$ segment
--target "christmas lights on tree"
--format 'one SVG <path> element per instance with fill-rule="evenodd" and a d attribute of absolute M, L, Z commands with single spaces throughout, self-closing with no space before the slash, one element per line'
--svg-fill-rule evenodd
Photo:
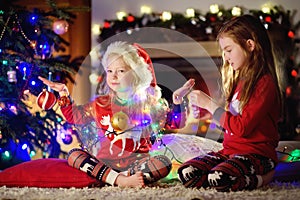
<path fill-rule="evenodd" d="M 59 144 L 56 139 L 57 135 L 67 129 L 62 117 L 52 108 L 42 113 L 38 112 L 31 113 L 32 104 L 36 104 L 30 99 L 31 95 L 36 96 L 46 88 L 38 78 L 38 76 L 48 77 L 54 81 L 63 82 L 73 81 L 72 76 L 78 69 L 80 62 L 76 59 L 70 62 L 70 55 L 54 56 L 52 52 L 63 52 L 69 44 L 60 36 L 68 31 L 68 27 L 74 17 L 71 13 L 57 7 L 54 1 L 47 1 L 49 8 L 47 11 L 36 9 L 28 10 L 13 3 L 16 1 L 1 1 L 0 6 L 0 111 L 0 170 L 24 161 L 30 160 L 39 148 L 43 153 L 43 157 L 57 157 L 62 153 Z M 65 138 L 68 144 L 70 141 Z"/>

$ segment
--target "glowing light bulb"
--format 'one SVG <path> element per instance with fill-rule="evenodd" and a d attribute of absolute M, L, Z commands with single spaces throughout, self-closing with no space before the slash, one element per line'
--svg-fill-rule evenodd
<path fill-rule="evenodd" d="M 11 153 L 10 152 L 6 150 L 6 152 L 5 150 L 2 156 L 3 159 L 5 160 L 10 158 L 11 157 Z"/>
<path fill-rule="evenodd" d="M 98 24 L 93 24 L 92 27 L 92 34 L 95 35 L 99 35 L 101 33 L 100 29 L 100 25 Z"/>
<path fill-rule="evenodd" d="M 144 5 L 142 6 L 141 6 L 140 10 L 141 14 L 151 14 L 152 12 L 152 11 L 151 7 Z"/>
<path fill-rule="evenodd" d="M 96 73 L 92 73 L 91 75 L 90 73 L 89 79 L 91 83 L 91 84 L 96 85 L 98 82 L 98 75 Z"/>
<path fill-rule="evenodd" d="M 186 10 L 186 16 L 189 17 L 195 17 L 195 10 L 193 8 L 189 8 L 187 9 Z"/>
<path fill-rule="evenodd" d="M 120 20 L 120 21 L 124 19 L 125 16 L 126 18 L 127 14 L 127 13 L 123 11 L 120 11 L 116 13 L 118 20 Z"/>
<path fill-rule="evenodd" d="M 165 11 L 163 12 L 161 17 L 162 21 L 167 21 L 172 19 L 172 15 L 171 12 Z"/>
<path fill-rule="evenodd" d="M 22 150 L 26 150 L 28 146 L 25 142 L 22 146 Z"/>
<path fill-rule="evenodd" d="M 267 3 L 263 4 L 261 9 L 263 13 L 269 14 L 271 11 L 272 4 L 270 3 Z"/>
<path fill-rule="evenodd" d="M 240 16 L 242 13 L 242 9 L 239 7 L 236 6 L 232 8 L 231 12 L 233 16 Z"/>
<path fill-rule="evenodd" d="M 30 157 L 32 157 L 36 155 L 35 151 L 31 150 L 33 151 L 30 151 Z"/>
<path fill-rule="evenodd" d="M 214 4 L 210 5 L 210 12 L 213 14 L 215 14 L 219 12 L 219 8 L 218 4 Z"/>

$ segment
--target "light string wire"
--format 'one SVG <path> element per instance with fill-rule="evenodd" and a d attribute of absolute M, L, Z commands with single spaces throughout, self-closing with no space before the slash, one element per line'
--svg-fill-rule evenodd
<path fill-rule="evenodd" d="M 36 55 L 38 55 L 36 47 L 36 44 L 29 39 L 24 32 L 20 23 L 18 19 L 18 17 L 16 13 L 15 16 L 16 22 L 19 28 L 21 33 L 25 40 L 27 40 L 27 41 L 33 49 Z"/>
<path fill-rule="evenodd" d="M 283 151 L 281 151 L 277 150 L 276 152 L 281 154 L 288 155 L 290 158 L 291 156 L 291 162 L 295 160 L 300 160 L 300 156 L 295 156 L 288 152 L 286 152 L 287 148 L 288 147 L 284 147 Z"/>
<path fill-rule="evenodd" d="M 7 27 L 10 20 L 10 15 L 7 19 L 7 20 L 4 26 L 0 36 L 0 43 L 3 37 Z"/>
<path fill-rule="evenodd" d="M 88 124 L 82 125 L 84 126 L 79 125 L 75 125 L 76 130 L 81 134 L 77 134 L 76 136 L 80 144 L 80 147 L 88 151 L 89 146 L 95 146 L 101 139 L 106 137 L 107 135 L 112 134 L 117 135 L 115 136 L 121 135 L 127 132 L 128 131 L 138 131 L 142 129 L 136 129 L 134 128 L 143 127 L 149 127 L 152 125 L 150 124 L 146 126 L 142 124 L 135 125 L 135 126 L 118 133 L 114 130 L 110 131 L 104 128 L 101 128 L 96 125 L 95 121 L 93 121 Z M 164 132 L 162 127 L 156 134 L 152 132 L 151 136 L 155 135 L 155 140 L 161 148 L 162 145 L 165 149 L 163 153 L 166 156 L 168 152 L 171 153 L 171 160 L 175 159 L 174 160 L 179 163 L 182 164 L 183 162 L 178 159 L 175 155 L 173 151 L 165 144 L 162 137 L 159 133 Z M 93 132 L 92 135 L 96 135 L 96 136 L 93 141 L 88 141 L 90 143 L 87 145 L 83 144 L 88 142 L 87 141 L 83 141 L 82 136 L 85 136 L 84 130 L 87 126 L 91 126 L 95 131 L 96 133 Z M 102 137 L 98 134 L 97 134 L 99 130 L 107 132 L 103 135 Z M 84 117 L 85 116 L 81 117 L 84 118 Z"/>

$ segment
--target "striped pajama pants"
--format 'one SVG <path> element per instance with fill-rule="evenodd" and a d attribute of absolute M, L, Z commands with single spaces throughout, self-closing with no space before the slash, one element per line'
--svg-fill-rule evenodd
<path fill-rule="evenodd" d="M 149 184 L 155 182 L 164 177 L 168 175 L 172 168 L 172 164 L 169 158 L 163 155 L 156 155 L 152 157 L 148 156 L 140 159 L 131 164 L 126 171 L 121 172 L 117 170 L 113 169 L 105 164 L 89 153 L 81 149 L 75 148 L 70 151 L 68 155 L 68 164 L 73 167 L 82 171 L 86 172 L 88 175 L 97 179 L 103 183 L 107 183 L 113 185 L 119 173 L 121 173 L 126 176 L 130 176 L 134 174 L 138 171 L 141 171 L 143 174 L 145 184 Z"/>
<path fill-rule="evenodd" d="M 251 190 L 257 188 L 258 182 L 258 175 L 262 175 L 267 173 L 275 168 L 275 162 L 269 158 L 260 155 L 254 154 L 247 154 L 228 156 L 222 154 L 218 152 L 211 152 L 203 156 L 196 157 L 184 163 L 179 167 L 178 172 L 178 177 L 181 182 L 187 187 L 195 187 L 197 188 L 204 187 L 204 188 L 209 187 L 214 188 L 218 191 L 226 192 L 227 191 Z"/>

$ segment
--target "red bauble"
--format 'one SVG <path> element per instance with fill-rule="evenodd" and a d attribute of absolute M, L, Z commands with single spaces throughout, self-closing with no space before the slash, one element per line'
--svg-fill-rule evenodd
<path fill-rule="evenodd" d="M 54 94 L 50 92 L 45 89 L 43 89 L 43 91 L 39 94 L 37 98 L 37 102 L 38 106 L 44 110 L 50 110 L 55 104 L 57 100 L 55 95 Z"/>

